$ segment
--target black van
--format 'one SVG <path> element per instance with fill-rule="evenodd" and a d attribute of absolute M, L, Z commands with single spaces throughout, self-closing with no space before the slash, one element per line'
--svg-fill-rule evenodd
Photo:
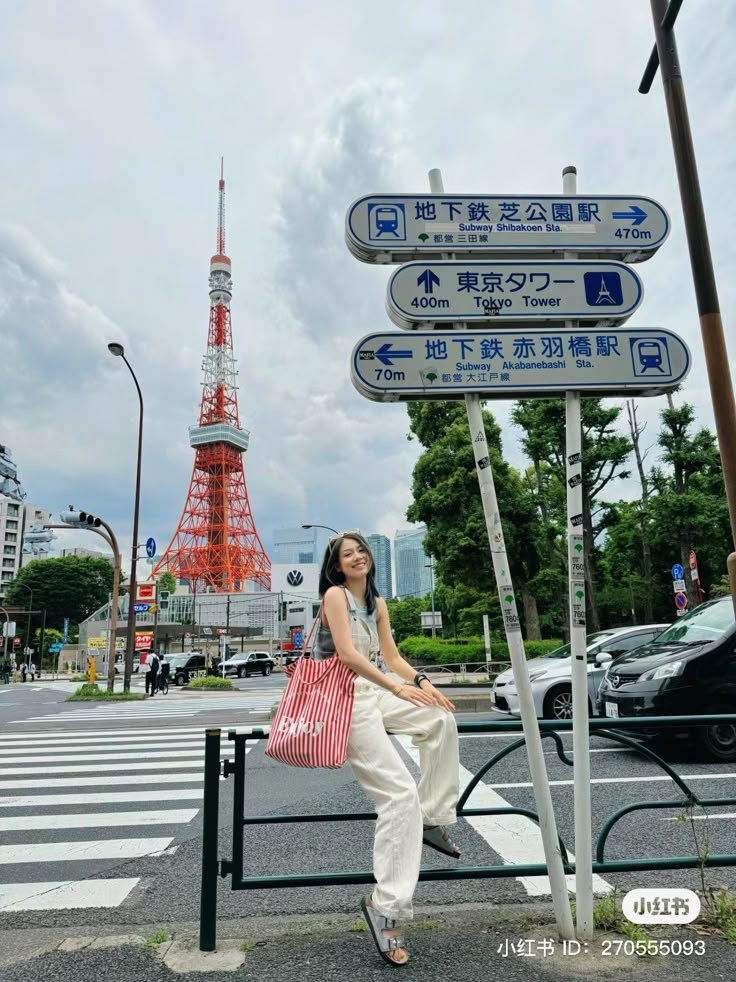
<path fill-rule="evenodd" d="M 599 689 L 598 698 L 600 715 L 612 719 L 641 716 L 679 716 L 736 713 L 736 622 L 732 600 L 730 596 L 702 604 L 678 620 L 651 642 L 626 654 L 610 665 Z M 711 726 L 692 728 L 692 737 L 709 758 L 721 762 L 736 761 L 736 726 L 731 724 L 715 724 Z M 628 735 L 637 737 L 675 735 L 678 729 L 626 730 Z"/>

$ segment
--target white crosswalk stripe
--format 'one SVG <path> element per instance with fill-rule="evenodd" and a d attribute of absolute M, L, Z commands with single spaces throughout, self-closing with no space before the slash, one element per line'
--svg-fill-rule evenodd
<path fill-rule="evenodd" d="M 191 697 L 182 696 L 166 701 L 169 697 L 160 696 L 144 701 L 119 702 L 109 705 L 83 705 L 65 708 L 56 714 L 34 716 L 18 721 L 18 725 L 55 723 L 121 720 L 126 721 L 164 719 L 184 719 L 215 711 L 239 712 L 245 715 L 262 715 L 269 712 L 282 694 L 282 689 L 275 689 L 267 694 L 227 696 L 220 695 Z"/>
<path fill-rule="evenodd" d="M 62 746 L 58 730 L 4 735 L 0 761 L 0 914 L 42 910 L 111 908 L 127 902 L 140 883 L 140 877 L 125 875 L 94 879 L 129 861 L 162 857 L 176 847 L 176 835 L 183 836 L 202 806 L 204 727 L 200 726 L 151 730 L 126 727 L 65 732 Z M 223 727 L 220 755 L 232 755 L 232 746 Z M 46 879 L 33 880 L 38 870 Z M 247 752 L 255 745 L 249 741 Z"/>

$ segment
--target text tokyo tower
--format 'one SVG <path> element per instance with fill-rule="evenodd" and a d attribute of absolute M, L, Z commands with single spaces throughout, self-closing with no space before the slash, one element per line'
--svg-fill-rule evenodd
<path fill-rule="evenodd" d="M 250 506 L 243 465 L 243 455 L 248 448 L 249 432 L 240 427 L 235 376 L 230 309 L 232 293 L 231 262 L 225 253 L 224 177 L 221 170 L 218 213 L 217 252 L 211 259 L 209 281 L 210 309 L 207 349 L 203 364 L 204 378 L 199 423 L 189 429 L 190 444 L 195 451 L 193 472 L 181 519 L 166 552 L 153 571 L 154 576 L 167 570 L 176 577 L 187 581 L 192 589 L 219 592 L 245 591 L 247 581 L 253 581 L 264 590 L 270 590 L 270 563 L 256 530 Z"/>

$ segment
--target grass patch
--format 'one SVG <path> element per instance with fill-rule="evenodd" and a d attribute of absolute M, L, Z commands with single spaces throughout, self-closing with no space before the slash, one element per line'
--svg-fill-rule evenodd
<path fill-rule="evenodd" d="M 249 941 L 243 941 L 240 946 L 240 951 L 246 953 L 253 951 L 256 947 L 256 943 Z"/>
<path fill-rule="evenodd" d="M 105 689 L 99 689 L 96 684 L 84 684 L 77 689 L 74 694 L 66 697 L 65 701 L 134 701 L 146 699 L 144 693 L 135 693 L 131 692 L 125 693 L 122 691 L 109 692 Z"/>
<path fill-rule="evenodd" d="M 361 918 L 357 918 L 354 922 L 349 929 L 350 932 L 365 932 L 368 930 L 368 926 L 365 920 Z"/>
<path fill-rule="evenodd" d="M 154 932 L 144 943 L 144 947 L 156 947 L 165 942 L 173 940 L 173 933 L 165 929 L 161 929 Z"/>
<path fill-rule="evenodd" d="M 426 920 L 418 921 L 413 923 L 412 927 L 430 929 L 434 929 L 442 927 L 442 922 L 438 920 L 430 919 L 424 919 Z"/>
<path fill-rule="evenodd" d="M 229 678 L 225 678 L 213 676 L 205 676 L 207 677 L 194 678 L 187 684 L 187 688 L 192 689 L 215 689 L 228 690 L 233 689 L 233 683 Z"/>
<path fill-rule="evenodd" d="M 704 924 L 715 929 L 728 941 L 736 943 L 736 895 L 732 894 L 727 888 L 722 888 L 717 892 L 709 888 L 702 897 L 700 921 Z"/>

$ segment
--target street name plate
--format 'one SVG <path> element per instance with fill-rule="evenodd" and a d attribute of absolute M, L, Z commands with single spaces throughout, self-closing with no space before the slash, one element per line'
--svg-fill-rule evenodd
<path fill-rule="evenodd" d="M 451 321 L 499 322 L 520 320 L 553 321 L 576 319 L 586 326 L 606 325 L 624 322 L 637 308 L 643 299 L 643 284 L 634 270 L 622 263 L 607 261 L 550 261 L 498 260 L 494 261 L 411 262 L 395 270 L 388 281 L 386 305 L 391 320 L 404 329 L 413 330 Z"/>
<path fill-rule="evenodd" d="M 443 259 L 449 251 L 457 258 L 503 258 L 515 253 L 538 256 L 575 251 L 589 258 L 617 258 L 631 263 L 650 258 L 667 238 L 670 228 L 669 216 L 662 206 L 650 198 L 633 196 L 508 195 L 378 194 L 358 198 L 349 208 L 346 215 L 346 241 L 349 249 L 358 259 L 370 263 L 400 263 L 414 258 Z"/>
<path fill-rule="evenodd" d="M 507 330 L 414 332 L 410 334 L 378 333 L 366 336 L 352 349 L 351 380 L 361 394 L 374 401 L 401 401 L 435 399 L 459 399 L 471 391 L 485 398 L 513 399 L 532 396 L 549 397 L 567 390 L 613 395 L 657 395 L 671 390 L 684 379 L 690 369 L 690 353 L 686 344 L 673 332 L 654 327 L 622 328 L 612 331 L 597 329 L 541 329 L 524 325 L 523 329 Z"/>

